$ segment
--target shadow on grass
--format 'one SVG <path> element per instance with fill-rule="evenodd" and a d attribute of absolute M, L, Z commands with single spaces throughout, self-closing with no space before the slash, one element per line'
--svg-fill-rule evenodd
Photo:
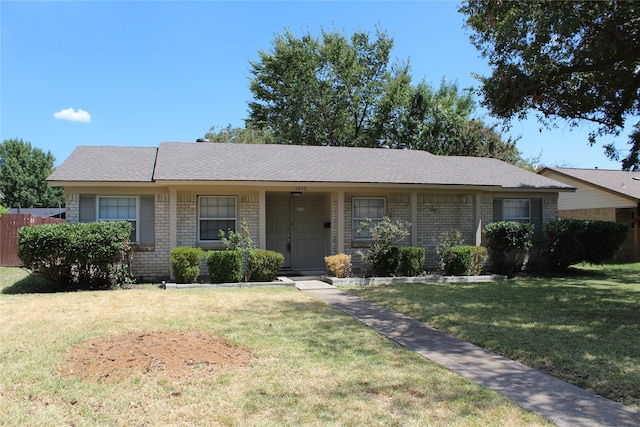
<path fill-rule="evenodd" d="M 32 273 L 30 275 L 15 282 L 11 285 L 2 289 L 1 294 L 18 294 L 41 293 L 52 293 L 65 291 L 58 286 L 53 284 L 46 279 L 36 274 Z"/>
<path fill-rule="evenodd" d="M 90 285 L 68 284 L 59 284 L 53 283 L 47 279 L 32 272 L 30 275 L 13 283 L 13 284 L 2 289 L 0 293 L 5 294 L 24 294 L 47 293 L 75 292 L 80 291 L 90 291 L 111 290 L 112 287 L 105 285 Z"/>

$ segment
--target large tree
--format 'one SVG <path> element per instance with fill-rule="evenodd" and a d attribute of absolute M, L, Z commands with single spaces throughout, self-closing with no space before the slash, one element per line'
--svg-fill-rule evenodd
<path fill-rule="evenodd" d="M 608 134 L 617 135 L 623 130 L 626 120 L 640 113 L 640 3 L 629 1 L 548 1 L 538 0 L 516 1 L 497 1 L 469 0 L 459 9 L 467 18 L 466 25 L 474 31 L 470 39 L 492 68 L 491 76 L 480 78 L 483 103 L 493 115 L 508 120 L 514 118 L 522 119 L 531 111 L 535 111 L 540 121 L 547 126 L 555 124 L 559 120 L 566 120 L 574 127 L 584 120 L 597 124 L 597 130 L 590 134 L 589 141 L 592 145 L 597 137 Z M 639 166 L 640 132 L 633 132 L 630 138 L 631 153 L 622 160 L 623 168 L 637 170 Z M 612 158 L 617 159 L 619 154 L 613 145 L 605 145 L 605 151 Z"/>
<path fill-rule="evenodd" d="M 393 98 L 395 93 L 401 94 L 409 86 L 408 65 L 397 66 L 389 64 L 389 56 L 394 42 L 383 32 L 378 31 L 376 40 L 372 41 L 366 32 L 356 32 L 348 39 L 338 32 L 323 32 L 319 40 L 308 33 L 299 39 L 288 30 L 274 39 L 272 51 L 259 51 L 260 60 L 250 62 L 253 77 L 250 87 L 255 99 L 249 103 L 250 116 L 247 122 L 248 127 L 269 128 L 278 142 L 293 144 L 347 146 L 369 146 L 375 143 L 372 129 L 382 120 L 381 115 L 394 113 L 379 108 L 383 98 L 395 105 Z"/>
<path fill-rule="evenodd" d="M 393 42 L 384 32 L 378 31 L 373 41 L 366 32 L 356 32 L 349 39 L 338 32 L 322 32 L 320 39 L 308 34 L 298 39 L 289 30 L 275 38 L 272 50 L 259 52 L 260 60 L 251 62 L 253 101 L 249 103 L 250 116 L 247 122 L 248 129 L 266 130 L 273 142 L 289 144 L 375 147 L 385 145 L 394 148 L 419 149 L 442 155 L 463 155 L 495 157 L 514 163 L 522 160 L 513 140 L 502 141 L 501 135 L 472 116 L 476 107 L 471 93 L 443 80 L 439 88 L 434 89 L 423 81 L 416 86 L 412 86 L 409 63 L 393 64 L 389 60 Z M 239 140 L 240 132 L 229 129 L 207 135 L 209 140 Z"/>
<path fill-rule="evenodd" d="M 44 153 L 41 149 L 32 147 L 31 143 L 16 139 L 9 139 L 0 144 L 0 188 L 5 196 L 3 202 L 6 206 L 28 208 L 64 206 L 64 194 L 62 188 L 53 188 L 47 186 L 46 178 L 50 175 L 54 168 L 55 158 L 50 152 Z"/>
<path fill-rule="evenodd" d="M 212 126 L 206 135 L 205 133 L 204 142 L 223 143 L 261 144 L 266 144 L 275 143 L 273 136 L 269 130 L 265 128 L 263 129 L 233 127 L 229 124 L 225 127 Z"/>

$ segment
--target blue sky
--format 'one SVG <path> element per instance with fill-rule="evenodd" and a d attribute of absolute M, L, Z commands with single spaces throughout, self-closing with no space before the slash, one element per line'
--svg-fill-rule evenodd
<path fill-rule="evenodd" d="M 300 35 L 309 31 L 316 34 L 322 29 L 340 29 L 347 35 L 356 30 L 365 30 L 374 35 L 376 26 L 385 31 L 394 39 L 393 59 L 410 60 L 414 83 L 424 80 L 437 87 L 443 77 L 464 87 L 478 86 L 471 73 L 490 74 L 486 63 L 471 44 L 456 2 L 446 1 L 381 2 L 303 1 L 260 2 L 186 1 L 4 1 L 0 2 L 1 37 L 0 58 L 0 139 L 20 138 L 45 151 L 51 151 L 59 165 L 77 145 L 112 145 L 155 146 L 164 141 L 194 141 L 208 132 L 211 126 L 243 126 L 251 96 L 249 89 L 249 61 L 258 59 L 258 50 L 269 50 L 275 35 L 287 28 Z M 619 169 L 619 163 L 607 159 L 600 145 L 589 147 L 587 143 L 588 125 L 572 131 L 562 122 L 557 129 L 539 131 L 540 126 L 532 119 L 524 122 L 514 122 L 510 134 L 521 137 L 517 145 L 525 158 L 539 157 L 543 165 L 556 166 Z M 604 139 L 600 142 L 615 141 L 618 147 L 626 148 L 626 136 Z M 496 122 L 479 110 L 477 115 L 489 123 Z"/>

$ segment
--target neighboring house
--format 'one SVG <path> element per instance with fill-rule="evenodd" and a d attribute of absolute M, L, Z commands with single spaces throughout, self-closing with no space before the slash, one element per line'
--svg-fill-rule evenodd
<path fill-rule="evenodd" d="M 628 224 L 630 228 L 627 239 L 619 251 L 615 255 L 613 260 L 619 262 L 635 262 L 640 261 L 640 237 L 637 226 L 638 210 L 640 199 L 640 173 L 635 172 L 616 170 L 564 168 L 544 168 L 539 174 L 578 188 L 574 193 L 564 193 L 560 195 L 558 203 L 558 217 L 563 218 L 598 220 L 610 221 Z"/>
<path fill-rule="evenodd" d="M 65 187 L 67 222 L 103 220 L 129 220 L 133 226 L 132 241 L 136 243 L 133 265 L 134 274 L 148 278 L 167 278 L 170 274 L 170 249 L 179 246 L 197 246 L 206 250 L 222 248 L 218 235 L 218 229 L 240 229 L 241 221 L 246 221 L 256 246 L 285 254 L 285 268 L 295 272 L 324 272 L 324 257 L 336 253 L 350 253 L 356 268 L 363 266 L 355 251 L 371 245 L 368 234 L 357 230 L 365 219 L 379 220 L 385 215 L 411 222 L 410 235 L 402 244 L 426 248 L 428 269 L 437 266 L 435 247 L 442 232 L 459 229 L 468 245 L 482 244 L 482 227 L 491 221 L 509 219 L 534 223 L 538 231 L 557 216 L 558 192 L 573 191 L 572 187 L 494 159 L 484 158 L 436 156 L 423 151 L 309 146 L 201 143 L 161 143 L 159 147 L 79 146 L 48 178 L 49 185 Z"/>
<path fill-rule="evenodd" d="M 4 199 L 5 197 L 4 192 L 3 194 L 2 190 L 0 190 L 0 201 Z"/>
<path fill-rule="evenodd" d="M 54 218 L 65 219 L 65 208 L 8 208 L 9 213 L 18 214 L 28 214 L 45 218 Z"/>

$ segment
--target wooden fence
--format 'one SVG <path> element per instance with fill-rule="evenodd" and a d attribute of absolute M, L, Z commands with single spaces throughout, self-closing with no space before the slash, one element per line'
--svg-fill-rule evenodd
<path fill-rule="evenodd" d="M 22 266 L 22 263 L 18 256 L 18 230 L 24 226 L 34 226 L 43 224 L 60 223 L 65 223 L 64 219 L 35 216 L 30 214 L 5 214 L 0 217 L 0 266 Z"/>

